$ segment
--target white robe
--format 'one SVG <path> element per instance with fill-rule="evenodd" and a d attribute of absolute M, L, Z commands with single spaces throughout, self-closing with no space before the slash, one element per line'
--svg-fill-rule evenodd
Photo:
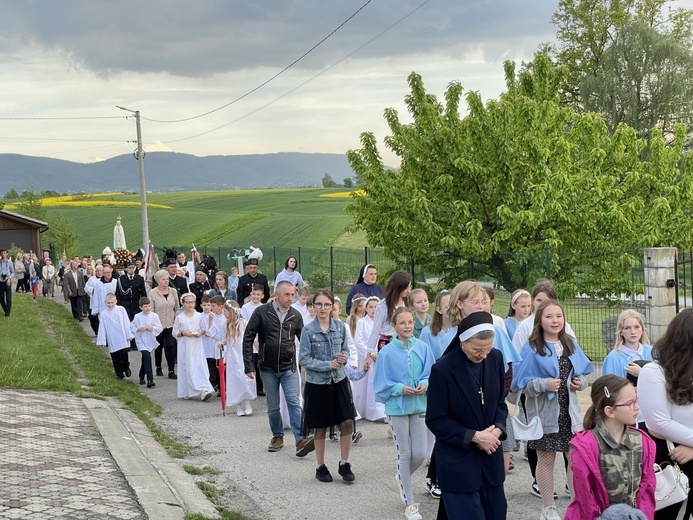
<path fill-rule="evenodd" d="M 209 372 L 205 356 L 202 337 L 178 337 L 179 332 L 188 331 L 199 334 L 203 329 L 203 318 L 201 313 L 195 312 L 193 316 L 186 316 L 183 312 L 175 317 L 173 328 L 173 334 L 177 341 L 177 359 L 178 367 L 177 394 L 178 398 L 187 398 L 196 397 L 205 392 L 213 392 L 213 388 L 209 380 Z"/>
<path fill-rule="evenodd" d="M 225 342 L 224 355 L 226 366 L 226 406 L 234 406 L 239 404 L 246 400 L 252 400 L 257 397 L 256 388 L 256 381 L 250 378 L 245 374 L 245 370 L 243 356 L 243 336 L 246 326 L 245 320 L 240 320 L 238 334 L 235 340 L 228 336 L 225 337 Z"/>
<path fill-rule="evenodd" d="M 134 336 L 130 329 L 130 322 L 127 313 L 123 307 L 117 306 L 112 309 L 105 308 L 99 315 L 99 319 L 100 323 L 96 343 L 96 345 L 103 346 L 107 345 L 110 353 L 130 348 L 130 341 Z"/>
<path fill-rule="evenodd" d="M 164 329 L 157 314 L 152 312 L 146 315 L 141 312 L 136 314 L 133 320 L 130 324 L 130 329 L 134 336 L 138 351 L 144 351 L 153 352 L 158 346 L 158 342 L 156 338 Z M 148 324 L 154 328 L 150 331 L 138 331 L 138 329 Z"/>
<path fill-rule="evenodd" d="M 94 288 L 90 303 L 92 315 L 99 315 L 102 310 L 106 309 L 105 300 L 106 295 L 110 293 L 115 294 L 117 282 L 115 278 L 109 282 L 105 283 L 99 280 L 94 284 Z"/>
<path fill-rule="evenodd" d="M 353 383 L 353 400 L 357 411 L 362 418 L 371 421 L 377 421 L 382 420 L 386 417 L 384 404 L 376 402 L 373 387 L 373 380 L 375 372 L 373 364 L 365 377 Z M 358 357 L 359 368 L 363 367 L 368 351 L 368 341 L 373 325 L 373 320 L 367 315 L 358 321 L 354 339 Z"/>
<path fill-rule="evenodd" d="M 225 338 L 226 318 L 224 314 L 218 315 L 213 313 L 207 314 L 203 314 L 203 328 L 204 334 L 202 338 L 206 358 L 218 360 L 221 357 L 220 352 L 219 344 L 223 342 Z M 210 314 L 213 317 L 211 326 L 209 323 L 209 318 Z"/>

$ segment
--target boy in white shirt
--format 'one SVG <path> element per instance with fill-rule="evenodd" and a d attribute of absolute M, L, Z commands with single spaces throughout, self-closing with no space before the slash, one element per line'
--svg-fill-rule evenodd
<path fill-rule="evenodd" d="M 151 388 L 155 386 L 153 375 L 151 360 L 151 352 L 159 346 L 156 337 L 163 331 L 163 327 L 157 314 L 152 312 L 152 306 L 150 301 L 147 297 L 143 297 L 138 301 L 141 312 L 135 315 L 130 325 L 130 330 L 134 334 L 137 347 L 141 354 L 142 358 L 141 367 L 139 373 L 139 381 L 140 385 L 145 385 L 145 374 L 147 379 L 147 388 Z"/>
<path fill-rule="evenodd" d="M 125 308 L 117 306 L 117 299 L 114 293 L 110 292 L 105 297 L 105 308 L 99 314 L 99 328 L 96 343 L 97 346 L 108 346 L 116 375 L 120 379 L 131 376 L 131 371 L 129 367 L 128 352 L 130 349 L 130 340 L 134 339 L 134 335 L 130 329 L 130 322 Z"/>
<path fill-rule="evenodd" d="M 250 300 L 241 307 L 241 314 L 247 324 L 254 311 L 262 305 L 262 299 L 264 296 L 264 287 L 259 285 L 253 287 L 250 296 Z M 253 361 L 256 372 L 259 375 L 258 360 L 259 345 L 257 335 L 253 344 Z M 255 376 L 257 396 L 266 396 L 261 378 Z"/>
<path fill-rule="evenodd" d="M 226 318 L 223 312 L 225 301 L 222 296 L 218 295 L 211 298 L 207 296 L 202 298 L 202 304 L 205 328 L 203 338 L 204 349 L 210 375 L 210 382 L 216 390 L 218 396 L 220 396 L 218 362 L 220 355 L 219 344 L 225 339 L 225 332 Z"/>

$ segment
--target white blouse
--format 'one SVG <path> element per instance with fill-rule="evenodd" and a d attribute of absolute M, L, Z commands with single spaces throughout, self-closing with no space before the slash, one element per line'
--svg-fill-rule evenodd
<path fill-rule="evenodd" d="M 638 378 L 637 393 L 640 407 L 644 417 L 648 430 L 657 437 L 669 440 L 677 444 L 693 447 L 693 403 L 678 405 L 668 399 L 664 374 L 659 364 L 655 362 L 648 364 L 643 367 Z"/>

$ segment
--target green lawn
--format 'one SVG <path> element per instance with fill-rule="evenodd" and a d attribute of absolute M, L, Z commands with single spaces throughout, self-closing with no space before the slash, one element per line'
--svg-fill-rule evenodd
<path fill-rule="evenodd" d="M 337 189 L 307 188 L 303 189 L 288 189 L 240 190 L 161 193 L 148 194 L 147 203 L 168 205 L 173 209 L 149 208 L 148 215 L 150 239 L 156 247 L 194 244 L 199 247 L 222 248 L 226 250 L 263 243 L 289 247 L 324 248 L 337 239 L 352 219 L 344 210 L 349 199 L 324 197 L 320 195 L 341 191 Z M 78 254 L 99 253 L 107 246 L 112 247 L 113 231 L 117 216 L 122 216 L 129 250 L 137 249 L 141 243 L 141 216 L 139 207 L 96 206 L 92 207 L 52 207 L 46 207 L 48 220 L 56 212 L 60 212 L 72 219 L 79 234 Z M 139 201 L 139 194 L 105 196 L 92 200 Z M 367 244 L 362 240 L 358 248 Z"/>

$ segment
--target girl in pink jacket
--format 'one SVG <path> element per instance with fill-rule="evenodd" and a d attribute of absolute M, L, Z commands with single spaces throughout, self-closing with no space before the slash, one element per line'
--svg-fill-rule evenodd
<path fill-rule="evenodd" d="M 646 433 L 632 426 L 637 421 L 638 403 L 635 388 L 625 379 L 615 375 L 604 375 L 594 382 L 591 393 L 592 403 L 584 418 L 584 431 L 576 435 L 570 442 L 571 447 L 570 456 L 573 475 L 574 497 L 566 512 L 564 520 L 595 520 L 610 506 L 622 503 L 640 511 L 650 520 L 654 518 L 656 481 L 653 467 L 655 452 L 654 442 Z"/>

